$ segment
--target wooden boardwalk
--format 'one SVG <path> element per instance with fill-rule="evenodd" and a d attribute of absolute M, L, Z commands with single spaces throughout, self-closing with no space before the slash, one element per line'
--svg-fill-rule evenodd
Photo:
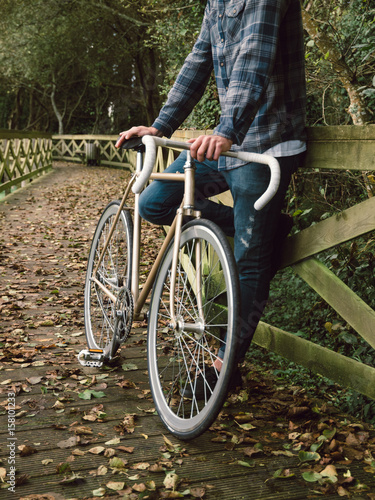
<path fill-rule="evenodd" d="M 230 396 L 220 416 L 209 432 L 190 442 L 181 442 L 169 435 L 155 413 L 148 385 L 146 354 L 146 324 L 137 323 L 129 340 L 111 366 L 101 370 L 81 368 L 75 356 L 84 345 L 83 305 L 83 283 L 90 238 L 101 210 L 109 200 L 119 196 L 119 186 L 127 174 L 120 171 L 58 163 L 52 173 L 8 197 L 0 206 L 0 270 L 2 278 L 0 286 L 0 499 L 45 499 L 46 500 L 97 498 L 151 499 L 168 498 L 195 498 L 233 500 L 286 500 L 328 497 L 335 499 L 347 497 L 370 500 L 375 498 L 375 466 L 371 453 L 375 453 L 375 431 L 367 425 L 339 414 L 327 402 L 311 400 L 297 387 L 284 387 L 249 364 L 243 368 L 245 382 L 243 390 Z M 320 457 L 306 455 L 315 443 Z M 314 479 L 313 473 L 320 473 L 320 481 L 310 482 L 305 478 Z"/>

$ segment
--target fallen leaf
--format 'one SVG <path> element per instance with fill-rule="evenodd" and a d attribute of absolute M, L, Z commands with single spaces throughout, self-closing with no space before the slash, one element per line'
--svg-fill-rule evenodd
<path fill-rule="evenodd" d="M 337 490 L 338 495 L 341 497 L 346 496 L 350 497 L 350 493 L 346 489 L 341 486 L 339 486 Z"/>
<path fill-rule="evenodd" d="M 59 463 L 56 467 L 56 472 L 59 474 L 64 474 L 68 472 L 71 472 L 71 467 L 69 463 L 63 462 L 64 463 Z"/>
<path fill-rule="evenodd" d="M 179 480 L 179 476 L 172 471 L 167 473 L 165 478 L 164 479 L 163 483 L 166 488 L 166 489 L 170 489 L 175 490 L 178 484 Z"/>
<path fill-rule="evenodd" d="M 120 451 L 122 451 L 128 453 L 133 453 L 135 448 L 133 447 L 120 446 L 116 448 Z"/>
<path fill-rule="evenodd" d="M 148 470 L 150 472 L 162 472 L 164 471 L 163 467 L 159 464 L 154 464 L 150 466 Z"/>
<path fill-rule="evenodd" d="M 74 433 L 77 435 L 89 435 L 93 434 L 93 432 L 89 427 L 83 426 L 79 426 L 74 429 Z"/>
<path fill-rule="evenodd" d="M 125 363 L 122 365 L 122 369 L 125 371 L 133 371 L 138 370 L 138 366 L 133 363 Z"/>
<path fill-rule="evenodd" d="M 101 446 L 97 446 L 97 447 L 92 448 L 87 451 L 92 454 L 98 455 L 104 452 L 105 448 Z"/>
<path fill-rule="evenodd" d="M 110 446 L 111 445 L 115 445 L 120 443 L 121 442 L 120 438 L 116 438 L 118 437 L 114 438 L 113 439 L 106 442 L 105 443 L 105 444 Z"/>
<path fill-rule="evenodd" d="M 273 475 L 274 478 L 277 479 L 288 479 L 295 476 L 295 474 L 289 469 L 278 469 Z"/>
<path fill-rule="evenodd" d="M 79 393 L 78 397 L 84 400 L 90 400 L 92 397 L 97 398 L 102 398 L 106 396 L 106 395 L 104 392 L 100 391 L 96 391 L 88 389 L 86 389 L 83 393 Z"/>
<path fill-rule="evenodd" d="M 97 470 L 97 472 L 96 472 L 98 476 L 106 475 L 108 471 L 107 467 L 103 465 L 100 465 Z"/>
<path fill-rule="evenodd" d="M 43 378 L 42 376 L 36 376 L 34 377 L 26 378 L 26 381 L 30 383 L 31 385 L 35 385 L 41 382 Z"/>
<path fill-rule="evenodd" d="M 318 453 L 314 452 L 312 452 L 300 451 L 298 455 L 300 462 L 312 461 L 316 461 L 320 459 L 321 457 Z"/>
<path fill-rule="evenodd" d="M 199 487 L 193 487 L 195 488 L 190 488 L 190 494 L 195 498 L 203 498 L 206 492 L 205 488 Z"/>
<path fill-rule="evenodd" d="M 141 463 L 134 464 L 131 468 L 135 470 L 145 470 L 149 468 L 150 466 L 150 464 L 146 462 L 139 462 Z"/>
<path fill-rule="evenodd" d="M 115 491 L 120 491 L 124 489 L 125 485 L 125 483 L 123 482 L 119 482 L 111 481 L 106 484 L 106 486 L 107 488 Z"/>
<path fill-rule="evenodd" d="M 239 427 L 244 430 L 252 430 L 256 428 L 255 426 L 250 423 L 238 424 L 240 423 L 236 422 Z"/>
<path fill-rule="evenodd" d="M 134 490 L 141 493 L 147 490 L 146 485 L 142 483 L 140 484 L 135 483 L 132 487 L 133 489 Z"/>
<path fill-rule="evenodd" d="M 115 457 L 110 460 L 109 465 L 111 468 L 118 469 L 125 469 L 125 467 L 127 463 L 127 461 L 117 457 Z"/>
<path fill-rule="evenodd" d="M 31 455 L 35 453 L 37 453 L 37 449 L 27 445 L 21 445 L 17 447 L 20 451 L 20 456 L 23 457 Z"/>
<path fill-rule="evenodd" d="M 72 436 L 72 437 L 66 440 L 58 442 L 57 445 L 58 447 L 63 449 L 65 448 L 69 448 L 75 446 L 79 443 L 80 439 L 79 436 Z"/>
<path fill-rule="evenodd" d="M 113 457 L 116 453 L 116 451 L 112 448 L 107 448 L 104 453 L 104 456 L 107 458 L 109 458 Z"/>
<path fill-rule="evenodd" d="M 303 473 L 302 472 L 302 476 L 305 481 L 310 482 L 317 482 L 322 479 L 321 473 L 320 475 L 319 473 L 312 471 L 307 471 Z"/>
<path fill-rule="evenodd" d="M 98 488 L 100 489 L 93 490 L 92 493 L 94 497 L 103 497 L 106 493 L 106 492 L 105 488 Z"/>

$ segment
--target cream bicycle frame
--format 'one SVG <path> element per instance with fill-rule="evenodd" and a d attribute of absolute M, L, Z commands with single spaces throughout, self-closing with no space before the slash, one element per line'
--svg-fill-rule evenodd
<path fill-rule="evenodd" d="M 129 183 L 119 206 L 118 210 L 96 266 L 90 279 L 116 304 L 117 298 L 107 287 L 96 278 L 97 273 L 117 224 L 122 210 L 134 210 L 134 216 L 131 281 L 131 291 L 134 302 L 134 320 L 140 320 L 145 318 L 141 311 L 153 286 L 160 264 L 168 246 L 174 236 L 174 242 L 171 281 L 171 290 L 173 290 L 176 282 L 177 265 L 183 217 L 188 215 L 199 219 L 202 214 L 194 209 L 195 182 L 194 177 L 195 167 L 188 150 L 187 160 L 184 166 L 184 173 L 152 173 L 156 152 L 156 147 L 161 146 L 189 150 L 190 144 L 149 136 L 145 136 L 142 140 L 146 147 L 146 157 L 143 163 L 143 152 L 137 151 L 136 171 Z M 141 219 L 138 208 L 139 193 L 149 179 L 154 180 L 184 182 L 184 196 L 183 201 L 166 236 L 141 292 L 139 290 L 139 278 Z M 279 184 L 280 175 L 279 166 L 277 160 L 271 156 L 252 153 L 238 152 L 240 153 L 227 152 L 225 156 L 234 157 L 246 162 L 255 162 L 264 164 L 269 166 L 271 174 L 270 183 L 266 191 L 256 202 L 254 206 L 259 211 L 270 200 L 276 192 Z M 177 323 L 173 295 L 171 292 L 170 297 L 171 327 L 176 329 Z M 203 319 L 203 310 L 202 289 L 196 290 L 198 308 Z M 199 324 L 185 324 L 183 328 L 187 331 L 198 332 L 203 327 Z M 135 194 L 134 209 L 125 205 L 131 189 Z M 196 249 L 197 269 L 201 269 L 200 261 L 201 257 L 199 242 Z M 147 147 L 152 151 L 148 154 Z"/>
<path fill-rule="evenodd" d="M 176 273 L 180 239 L 183 217 L 187 215 L 199 218 L 201 212 L 194 210 L 194 191 L 195 187 L 194 176 L 195 168 L 189 154 L 183 174 L 153 173 L 149 176 L 151 180 L 174 181 L 185 182 L 184 201 L 179 209 L 161 247 L 141 292 L 139 292 L 140 239 L 141 235 L 141 219 L 138 208 L 139 193 L 135 194 L 134 208 L 124 206 L 137 176 L 142 170 L 143 158 L 142 152 L 137 152 L 137 161 L 136 172 L 129 183 L 122 199 L 98 261 L 90 279 L 116 304 L 117 297 L 103 284 L 96 277 L 97 273 L 117 224 L 122 210 L 134 210 L 131 282 L 131 291 L 134 302 L 134 320 L 144 319 L 141 312 L 154 283 L 159 266 L 171 239 L 175 237 L 173 254 L 171 284 L 172 290 L 176 281 Z M 173 294 L 171 294 L 170 305 L 172 320 L 172 326 L 176 326 L 175 306 L 173 300 Z M 201 290 L 197 290 L 198 306 L 202 311 L 202 299 Z M 185 325 L 187 330 L 196 331 L 195 325 Z M 200 269 L 200 255 L 197 250 L 197 264 Z"/>

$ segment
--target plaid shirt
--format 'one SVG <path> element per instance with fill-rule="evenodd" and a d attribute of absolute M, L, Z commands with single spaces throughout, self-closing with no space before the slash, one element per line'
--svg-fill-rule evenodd
<path fill-rule="evenodd" d="M 186 59 L 167 100 L 153 125 L 169 137 L 180 126 L 200 99 L 213 69 L 215 73 L 221 107 L 221 119 L 214 133 L 233 140 L 233 150 L 262 153 L 279 144 L 294 140 L 305 140 L 305 113 L 306 101 L 303 33 L 299 0 L 208 0 L 200 34 L 192 51 Z M 219 168 L 232 168 L 243 163 L 234 159 L 220 158 Z"/>

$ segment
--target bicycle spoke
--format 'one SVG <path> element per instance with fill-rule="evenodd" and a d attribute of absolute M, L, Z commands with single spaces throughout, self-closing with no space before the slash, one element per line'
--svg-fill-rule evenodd
<path fill-rule="evenodd" d="M 119 202 L 113 202 L 106 207 L 98 224 L 91 247 L 88 265 L 85 292 L 85 326 L 87 340 L 90 348 L 102 349 L 107 357 L 111 357 L 118 343 L 115 339 L 117 319 L 115 303 L 107 296 L 105 290 L 96 285 L 92 279 L 92 273 L 98 266 L 99 260 L 102 256 L 96 276 L 97 281 L 112 294 L 112 298 L 117 297 L 124 283 L 130 283 L 131 264 L 129 251 L 132 247 L 132 221 L 129 213 L 125 211 L 121 213 L 116 227 L 102 257 L 105 243 L 110 233 L 115 216 L 118 210 Z"/>
<path fill-rule="evenodd" d="M 158 412 L 168 429 L 182 439 L 203 432 L 210 424 L 221 407 L 225 396 L 224 390 L 229 376 L 230 369 L 224 370 L 224 375 L 211 368 L 218 357 L 219 347 L 225 347 L 224 362 L 229 364 L 233 358 L 233 338 L 237 305 L 234 300 L 237 295 L 236 273 L 226 263 L 230 253 L 229 246 L 223 245 L 224 236 L 216 237 L 216 225 L 213 231 L 211 222 L 199 220 L 188 224 L 182 234 L 174 288 L 171 288 L 172 244 L 166 255 L 156 281 L 150 307 L 148 347 L 150 382 L 155 404 Z M 174 307 L 174 315 L 170 309 L 172 303 Z"/>

